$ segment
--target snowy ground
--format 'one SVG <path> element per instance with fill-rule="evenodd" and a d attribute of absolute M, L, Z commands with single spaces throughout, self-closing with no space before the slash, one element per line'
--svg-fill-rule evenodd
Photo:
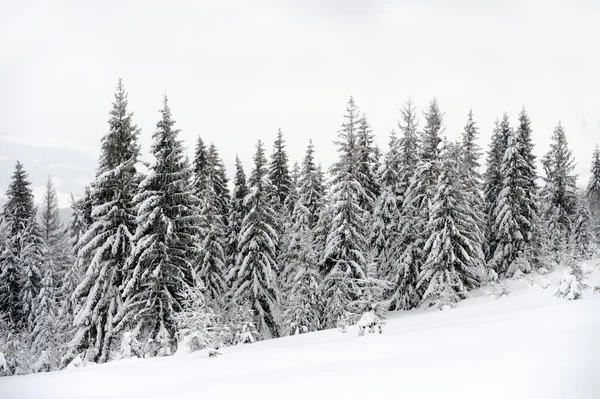
<path fill-rule="evenodd" d="M 223 356 L 210 360 L 204 352 L 187 355 L 147 360 L 129 359 L 83 369 L 5 378 L 0 378 L 0 399 L 47 398 L 177 398 L 396 398 L 560 398 L 571 399 L 600 398 L 600 294 L 593 292 L 593 286 L 600 285 L 600 271 L 596 269 L 586 280 L 590 287 L 581 300 L 569 301 L 553 297 L 561 273 L 548 276 L 552 284 L 546 291 L 541 288 L 543 277 L 536 275 L 534 287 L 526 279 L 506 282 L 511 295 L 497 299 L 490 298 L 489 288 L 477 291 L 455 309 L 442 311 L 432 309 L 390 314 L 383 334 L 358 337 L 354 327 L 346 334 L 333 330 L 222 349 Z M 585 264 L 592 271 L 592 261 Z"/>

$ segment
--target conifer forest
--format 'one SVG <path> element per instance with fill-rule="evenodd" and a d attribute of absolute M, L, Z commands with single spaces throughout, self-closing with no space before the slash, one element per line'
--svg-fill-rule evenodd
<path fill-rule="evenodd" d="M 130 357 L 147 358 L 171 356 L 184 346 L 193 351 L 207 348 L 216 356 L 224 347 L 358 324 L 362 328 L 391 311 L 456 307 L 475 289 L 488 286 L 502 293 L 504 279 L 549 272 L 561 265 L 572 265 L 572 279 L 563 293 L 576 299 L 582 286 L 578 262 L 598 256 L 600 233 L 600 148 L 594 142 L 590 181 L 579 181 L 573 170 L 576 162 L 569 147 L 569 128 L 557 120 L 548 148 L 536 149 L 532 134 L 535 125 L 525 108 L 498 116 L 489 143 L 481 144 L 477 113 L 464 109 L 464 129 L 457 140 L 446 139 L 444 112 L 434 97 L 428 104 L 399 103 L 398 126 L 391 126 L 387 148 L 378 148 L 365 109 L 359 108 L 361 99 L 350 97 L 346 104 L 331 105 L 340 109 L 335 163 L 324 166 L 309 136 L 303 159 L 291 160 L 286 150 L 285 128 L 265 133 L 265 141 L 257 141 L 250 170 L 236 157 L 234 170 L 227 170 L 217 147 L 199 136 L 194 143 L 181 140 L 176 108 L 172 109 L 167 96 L 157 98 L 156 128 L 151 132 L 138 129 L 123 81 L 119 80 L 112 101 L 105 99 L 109 116 L 94 177 L 81 197 L 71 196 L 71 215 L 68 223 L 61 222 L 55 186 L 49 178 L 41 205 L 35 204 L 26 164 L 17 161 L 13 169 L 0 172 L 12 176 L 0 214 L 0 376 L 56 371 L 72 365 L 104 363 Z M 140 135 L 152 136 L 151 162 L 141 162 Z"/>

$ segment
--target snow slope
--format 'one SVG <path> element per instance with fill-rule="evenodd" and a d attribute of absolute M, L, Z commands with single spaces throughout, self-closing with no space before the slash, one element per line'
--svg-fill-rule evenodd
<path fill-rule="evenodd" d="M 205 352 L 148 360 L 130 359 L 74 370 L 4 378 L 0 378 L 0 399 L 49 398 L 230 398 L 506 398 L 566 398 L 571 399 L 600 398 L 600 295 L 588 289 L 581 300 L 569 301 L 553 297 L 561 273 L 554 273 L 549 278 L 552 284 L 546 291 L 541 288 L 543 276 L 536 276 L 532 287 L 526 279 L 505 282 L 512 294 L 496 299 L 490 297 L 490 287 L 476 291 L 456 308 L 443 311 L 432 309 L 390 314 L 383 333 L 358 337 L 355 326 L 346 334 L 331 330 L 222 349 L 223 356 L 210 360 Z M 596 269 L 586 282 L 592 286 L 599 284 L 600 272 Z M 585 264 L 591 270 L 592 262 Z"/>

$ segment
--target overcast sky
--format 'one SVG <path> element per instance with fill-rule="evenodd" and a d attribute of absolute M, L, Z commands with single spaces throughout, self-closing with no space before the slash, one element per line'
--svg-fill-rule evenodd
<path fill-rule="evenodd" d="M 507 111 L 513 123 L 523 105 L 531 116 L 537 156 L 546 153 L 553 128 L 561 119 L 578 163 L 576 171 L 586 183 L 593 147 L 600 139 L 600 2 L 596 0 L 456 1 L 359 1 L 355 0 L 293 1 L 21 1 L 0 0 L 0 193 L 4 194 L 16 159 L 23 160 L 38 195 L 46 177 L 51 174 L 59 187 L 61 205 L 66 206 L 69 191 L 78 196 L 93 176 L 101 137 L 107 132 L 108 114 L 118 78 L 123 77 L 135 123 L 142 129 L 142 150 L 147 153 L 164 92 L 168 92 L 173 115 L 191 152 L 197 135 L 216 144 L 231 173 L 236 152 L 249 169 L 256 140 L 263 139 L 269 152 L 279 126 L 283 129 L 291 160 L 300 160 L 310 137 L 315 141 L 318 159 L 328 167 L 336 155 L 332 142 L 342 121 L 347 99 L 353 95 L 361 111 L 366 112 L 380 145 L 385 148 L 390 130 L 397 128 L 400 107 L 410 94 L 421 112 L 435 95 L 445 115 L 447 137 L 459 137 L 471 106 L 481 130 L 481 145 L 486 149 L 495 119 Z"/>

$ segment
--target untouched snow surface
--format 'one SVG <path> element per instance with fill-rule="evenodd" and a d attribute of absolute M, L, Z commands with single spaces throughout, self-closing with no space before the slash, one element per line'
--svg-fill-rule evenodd
<path fill-rule="evenodd" d="M 206 352 L 146 360 L 128 359 L 81 369 L 4 378 L 0 378 L 0 399 L 99 398 L 262 398 L 478 398 L 558 398 L 573 399 L 600 398 L 600 294 L 593 292 L 593 287 L 600 284 L 597 268 L 587 279 L 588 289 L 581 300 L 571 301 L 554 297 L 561 274 L 560 270 L 548 276 L 535 276 L 533 287 L 527 278 L 505 282 L 511 294 L 497 299 L 492 298 L 489 287 L 476 291 L 456 308 L 442 311 L 432 309 L 390 313 L 382 335 L 368 333 L 358 338 L 356 325 L 345 334 L 332 330 L 221 349 L 223 356 L 209 360 Z M 542 287 L 547 277 L 551 285 L 545 291 Z M 593 262 L 586 262 L 586 268 L 591 271 Z"/>

